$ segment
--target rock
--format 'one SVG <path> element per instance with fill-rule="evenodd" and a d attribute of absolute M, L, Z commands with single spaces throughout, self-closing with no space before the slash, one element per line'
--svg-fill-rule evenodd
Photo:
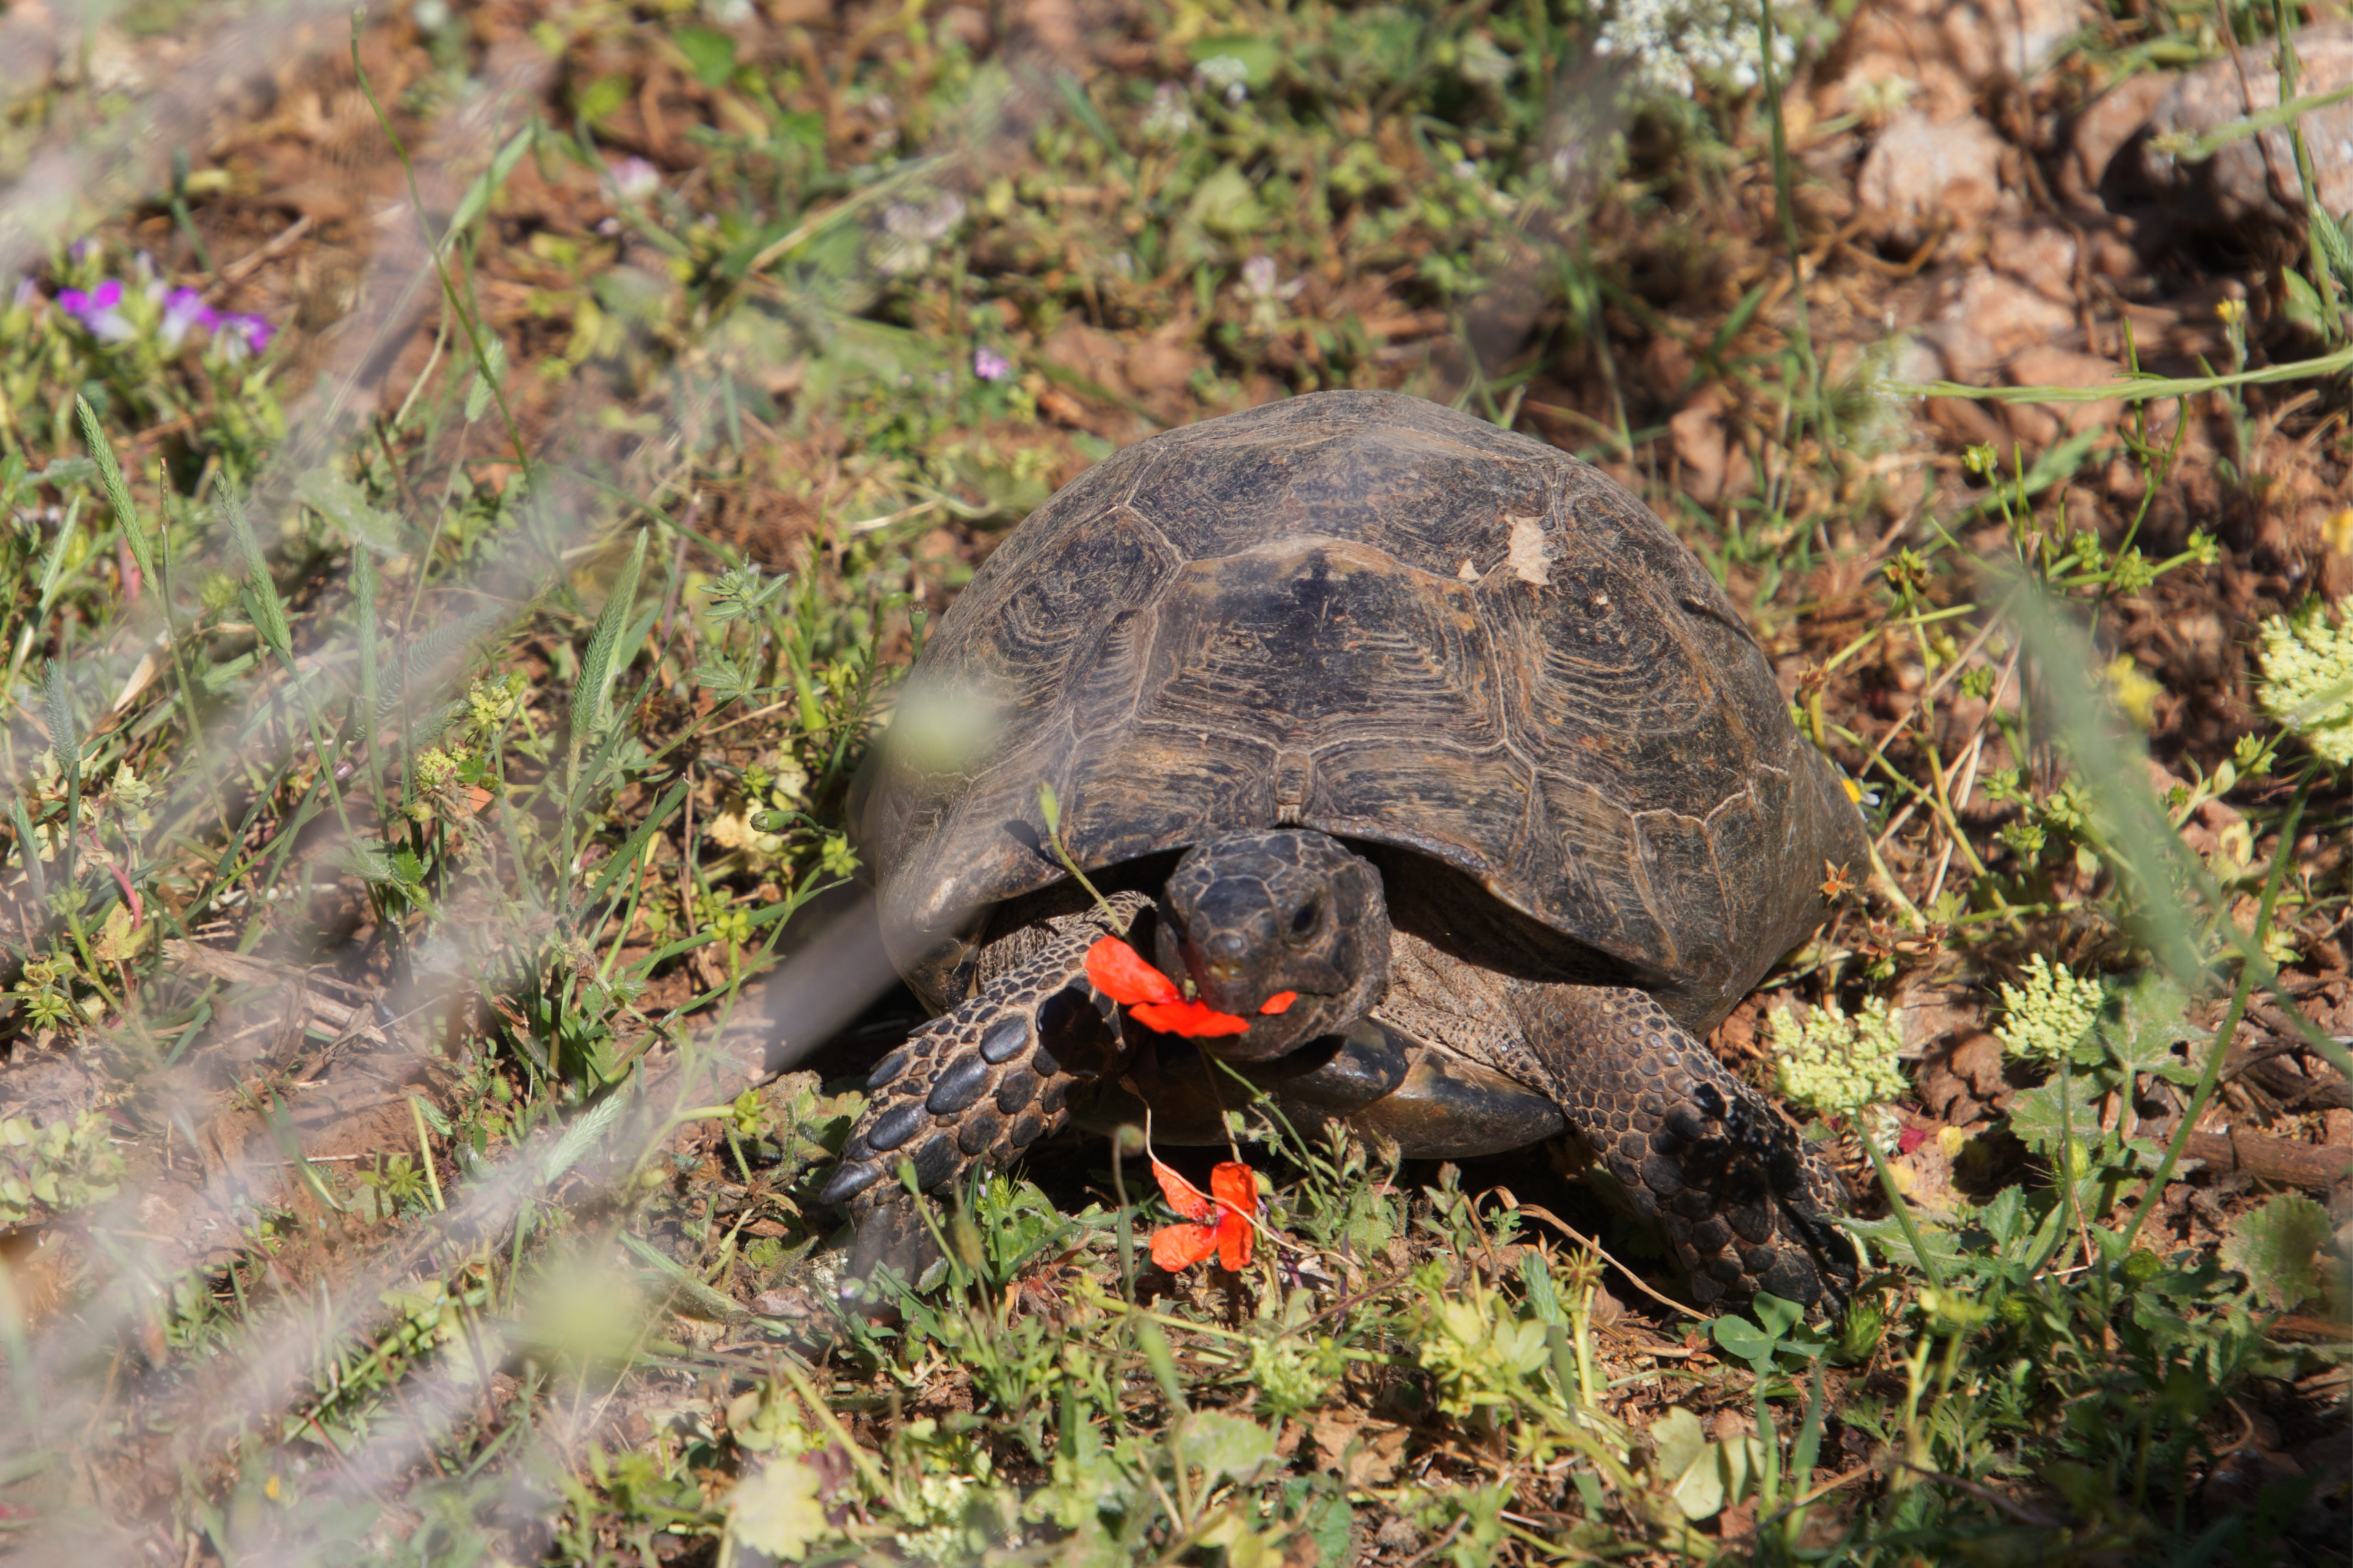
<path fill-rule="evenodd" d="M 1961 447 L 1985 446 L 2003 447 L 2003 428 L 1983 405 L 1953 397 L 1927 398 L 1926 415 L 1926 423 L 1945 436 L 1950 444 Z M 2007 466 L 2008 458 L 2006 452 L 2001 459 Z"/>
<path fill-rule="evenodd" d="M 2021 348 L 2047 342 L 2072 330 L 2077 322 L 2071 309 L 2001 273 L 1979 268 L 1963 276 L 1938 316 L 1919 335 L 1938 351 L 1951 380 L 1982 384 L 1986 376 Z"/>
<path fill-rule="evenodd" d="M 1951 1125 L 1965 1128 L 1983 1115 L 1985 1109 L 2010 1093 L 2002 1075 L 2003 1062 L 2000 1042 L 1994 1036 L 1980 1029 L 1926 1053 L 1915 1083 L 1923 1103 Z"/>
<path fill-rule="evenodd" d="M 1668 422 L 1674 451 L 1683 468 L 1683 488 L 1700 505 L 1710 508 L 1729 498 L 1745 493 L 1753 486 L 1753 475 L 1746 453 L 1731 447 L 1723 416 L 1721 395 L 1712 387 L 1704 389 Z"/>
<path fill-rule="evenodd" d="M 1874 237 L 1901 245 L 1917 245 L 1939 222 L 1965 231 L 1996 213 L 2001 202 L 2001 166 L 2004 144 L 1991 125 L 1972 112 L 1938 121 L 1907 110 L 1892 117 L 1864 157 L 1856 183 L 1856 196 Z"/>
<path fill-rule="evenodd" d="M 2099 385 L 2124 378 L 2123 367 L 2099 357 L 2042 344 L 2024 348 L 2012 354 L 2006 368 L 2012 386 L 2061 386 L 2072 388 Z M 2047 411 L 2057 423 L 2072 433 L 2116 423 L 2122 416 L 2123 405 L 2120 399 L 2105 399 L 2094 403 L 2065 403 L 2023 405 Z"/>
<path fill-rule="evenodd" d="M 1181 391 L 1201 361 L 1190 344 L 1196 331 L 1189 315 L 1159 331 L 1127 350 L 1124 366 L 1127 380 L 1140 392 L 1148 395 Z"/>
<path fill-rule="evenodd" d="M 1993 267 L 2050 298 L 2071 305 L 2075 298 L 2073 277 L 2079 248 L 2073 235 L 2053 224 L 2000 226 L 1989 236 L 1988 260 Z"/>
<path fill-rule="evenodd" d="M 2014 404 L 2000 405 L 2002 422 L 2026 450 L 2038 451 L 2055 445 L 2063 433 L 2062 422 L 2046 405 Z"/>
<path fill-rule="evenodd" d="M 1950 119 L 1972 107 L 1981 88 L 2000 79 L 2027 79 L 2042 70 L 2077 30 L 2098 18 L 2098 12 L 2082 0 L 1867 0 L 1853 16 L 1820 76 L 1817 98 L 1822 114 L 1865 113 L 1908 87 L 1910 102 L 1938 119 Z"/>
<path fill-rule="evenodd" d="M 2141 129 L 2176 85 L 2177 78 L 2163 72 L 2145 72 L 2116 84 L 2075 114 L 2065 133 L 2064 151 L 2056 172 L 2059 192 L 2072 206 L 2096 207 L 2101 182 L 2116 152 Z"/>
<path fill-rule="evenodd" d="M 2217 60 L 2180 79 L 2102 172 L 2098 192 L 2109 210 L 2145 216 L 2164 230 L 2221 231 L 2252 224 L 2283 230 L 2301 227 L 2305 204 L 2291 142 L 2284 128 L 2231 141 L 2201 163 L 2189 163 L 2168 150 L 2173 142 L 2203 135 L 2279 102 L 2278 79 L 2268 51 L 2251 50 L 2244 80 L 2232 60 Z M 2353 100 L 2306 113 L 2300 121 L 2322 205 L 2334 216 L 2353 209 Z M 2353 25 L 2335 24 L 2307 27 L 2295 36 L 2301 68 L 2297 96 L 2316 96 L 2353 85 Z"/>

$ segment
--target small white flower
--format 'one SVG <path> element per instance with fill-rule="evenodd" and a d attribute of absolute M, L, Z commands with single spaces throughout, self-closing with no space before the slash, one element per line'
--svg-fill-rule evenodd
<path fill-rule="evenodd" d="M 1772 1050 L 1778 1084 L 1786 1098 L 1826 1114 L 1845 1115 L 1901 1097 L 1908 1086 L 1898 1060 L 1903 1043 L 1901 1026 L 1882 998 L 1866 999 L 1858 1016 L 1850 1017 L 1832 1001 L 1812 1010 L 1800 1024 L 1788 1012 L 1770 1013 Z"/>
<path fill-rule="evenodd" d="M 1304 278 L 1294 279 L 1286 283 L 1279 283 L 1276 263 L 1270 256 L 1259 255 L 1247 259 L 1241 268 L 1240 288 L 1246 297 L 1255 301 L 1289 300 L 1301 292 L 1306 282 Z"/>
<path fill-rule="evenodd" d="M 1994 1030 L 2009 1057 L 2048 1065 L 2071 1049 L 2097 1023 L 2105 999 L 2105 988 L 2099 980 L 2080 978 L 2066 968 L 2052 966 L 2042 953 L 2032 954 L 2020 987 L 2002 983 L 1998 988 L 2006 1020 Z"/>
<path fill-rule="evenodd" d="M 613 195 L 621 202 L 633 205 L 649 198 L 660 186 L 659 170 L 648 160 L 631 155 L 614 164 L 608 172 L 607 182 Z"/>
<path fill-rule="evenodd" d="M 1466 79 L 1492 89 L 1500 89 L 1507 85 L 1519 71 L 1519 62 L 1499 47 L 1484 32 L 1473 32 L 1465 38 L 1461 47 L 1457 70 Z"/>
<path fill-rule="evenodd" d="M 2262 676 L 2257 693 L 2265 711 L 2303 738 L 2317 755 L 2338 767 L 2353 766 L 2353 619 L 2332 627 L 2316 598 L 2293 616 L 2274 616 L 2262 625 Z"/>
<path fill-rule="evenodd" d="M 1152 105 L 1141 124 L 1141 130 L 1145 138 L 1161 141 L 1176 141 L 1190 131 L 1195 123 L 1185 88 L 1176 82 L 1162 82 L 1155 88 Z"/>
<path fill-rule="evenodd" d="M 966 208 L 961 197 L 950 192 L 927 204 L 893 203 L 885 208 L 882 223 L 883 233 L 874 258 L 878 268 L 889 276 L 903 276 L 922 269 L 929 262 L 932 247 L 949 234 L 963 218 Z"/>
<path fill-rule="evenodd" d="M 1245 62 L 1232 56 L 1219 55 L 1202 61 L 1196 68 L 1197 78 L 1207 88 L 1220 94 L 1229 105 L 1238 105 L 1247 99 L 1249 68 Z"/>
<path fill-rule="evenodd" d="M 1745 91 L 1759 81 L 1758 13 L 1754 0 L 1619 0 L 1595 43 L 1595 53 L 1629 63 L 1620 89 L 1629 99 L 1691 97 L 1696 77 L 1715 78 Z M 1775 35 L 1775 59 L 1783 69 L 1794 64 L 1797 48 L 1786 30 Z M 1777 20 L 1786 28 L 1801 27 L 1810 19 L 1805 10 L 1795 4 L 1776 8 Z"/>

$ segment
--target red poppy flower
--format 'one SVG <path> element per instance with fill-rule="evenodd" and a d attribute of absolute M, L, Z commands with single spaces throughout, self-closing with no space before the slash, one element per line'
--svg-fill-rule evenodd
<path fill-rule="evenodd" d="M 1085 962 L 1086 973 L 1096 988 L 1128 1007 L 1135 1019 L 1155 1031 L 1194 1037 L 1240 1035 L 1249 1030 L 1250 1019 L 1216 1010 L 1198 999 L 1185 999 L 1177 986 L 1120 938 L 1105 936 L 1091 946 Z M 1296 993 L 1285 991 L 1269 998 L 1259 1009 L 1262 1014 L 1280 1015 L 1296 1000 Z"/>
<path fill-rule="evenodd" d="M 1175 1273 L 1216 1255 L 1221 1268 L 1235 1272 L 1247 1266 L 1252 1255 L 1258 1194 L 1255 1175 L 1248 1165 L 1230 1161 L 1219 1163 L 1211 1173 L 1211 1194 L 1204 1194 L 1187 1179 L 1155 1157 L 1151 1165 L 1169 1204 L 1194 1223 L 1165 1226 L 1155 1230 L 1151 1239 L 1151 1256 L 1158 1267 Z"/>

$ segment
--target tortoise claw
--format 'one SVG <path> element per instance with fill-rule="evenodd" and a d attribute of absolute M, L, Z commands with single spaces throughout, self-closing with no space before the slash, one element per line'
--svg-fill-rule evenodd
<path fill-rule="evenodd" d="M 1556 1093 L 1619 1194 L 1638 1219 L 1666 1235 L 1696 1305 L 1744 1300 L 1762 1291 L 1809 1306 L 1837 1307 L 1859 1281 L 1856 1251 L 1830 1217 L 1844 1205 L 1842 1184 L 1824 1161 L 1803 1144 L 1757 1092 L 1739 1081 L 1644 992 L 1569 987 L 1559 1003 L 1572 1048 L 1548 1058 Z"/>
<path fill-rule="evenodd" d="M 1085 950 L 1101 932 L 1091 921 L 1073 921 L 1046 949 L 991 984 L 980 994 L 923 1026 L 878 1064 L 867 1081 L 871 1097 L 819 1194 L 820 1201 L 849 1207 L 859 1232 L 849 1271 L 857 1281 L 887 1264 L 914 1278 L 938 1253 L 912 1196 L 899 1190 L 899 1173 L 911 1163 L 917 1191 L 937 1191 L 975 1163 L 1002 1164 L 1068 1119 L 1064 1101 L 1072 1084 L 1100 1075 L 1120 1047 L 1115 1007 L 1093 990 L 1083 971 Z"/>

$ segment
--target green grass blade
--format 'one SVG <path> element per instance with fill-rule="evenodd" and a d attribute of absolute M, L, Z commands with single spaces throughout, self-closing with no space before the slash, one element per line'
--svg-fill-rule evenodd
<path fill-rule="evenodd" d="M 583 659 L 572 707 L 572 728 L 575 744 L 602 732 L 610 722 L 610 686 L 617 670 L 614 658 L 628 621 L 647 548 L 648 533 L 641 530 L 620 577 L 615 584 L 597 620 Z"/>

